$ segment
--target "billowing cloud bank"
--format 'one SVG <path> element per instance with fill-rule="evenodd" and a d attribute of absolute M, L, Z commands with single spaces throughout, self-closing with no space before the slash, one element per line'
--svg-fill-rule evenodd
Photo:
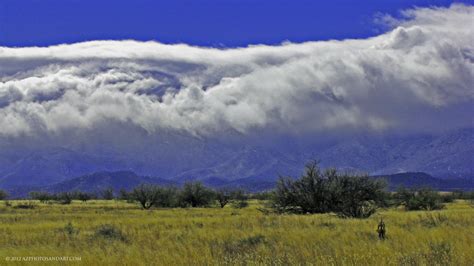
<path fill-rule="evenodd" d="M 449 8 L 417 9 L 404 12 L 406 19 L 397 23 L 390 32 L 370 39 L 283 44 L 279 46 L 253 46 L 245 48 L 227 49 L 198 48 L 185 45 L 166 45 L 154 42 L 118 41 L 97 41 L 47 47 L 9 48 L 0 46 L 0 136 L 32 135 L 93 128 L 111 121 L 130 124 L 144 129 L 151 133 L 164 129 L 172 129 L 200 135 L 211 134 L 230 129 L 245 132 L 257 128 L 294 129 L 307 132 L 341 128 L 365 128 L 370 130 L 403 129 L 426 127 L 466 126 L 473 123 L 465 111 L 471 110 L 474 102 L 474 6 L 454 5 Z"/>

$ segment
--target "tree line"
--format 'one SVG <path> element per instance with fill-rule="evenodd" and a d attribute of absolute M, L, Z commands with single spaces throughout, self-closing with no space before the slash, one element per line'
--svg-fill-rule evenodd
<path fill-rule="evenodd" d="M 156 208 L 195 207 L 203 207 L 218 206 L 222 208 L 229 204 L 236 208 L 245 208 L 248 204 L 247 199 L 254 199 L 265 200 L 268 208 L 265 212 L 302 214 L 311 213 L 335 213 L 342 217 L 366 218 L 375 213 L 377 209 L 403 205 L 406 210 L 434 210 L 444 208 L 444 203 L 459 199 L 469 199 L 474 203 L 474 192 L 468 192 L 456 191 L 452 193 L 443 194 L 428 188 L 411 189 L 401 188 L 394 192 L 389 192 L 384 180 L 371 178 L 367 175 L 340 172 L 335 169 L 321 170 L 316 162 L 312 162 L 306 165 L 304 173 L 300 178 L 282 177 L 278 180 L 275 190 L 261 193 L 249 194 L 239 189 L 222 189 L 216 190 L 209 188 L 198 182 L 187 182 L 182 188 L 172 187 L 166 187 L 150 184 L 142 184 L 129 191 L 122 189 L 117 193 L 110 187 L 96 193 L 89 193 L 80 191 L 52 193 L 37 191 L 30 193 L 30 198 L 44 202 L 54 201 L 63 204 L 69 204 L 74 200 L 79 200 L 85 202 L 92 199 L 119 200 L 136 203 L 144 209 Z M 4 191 L 0 190 L 0 201 L 8 196 Z"/>
<path fill-rule="evenodd" d="M 74 200 L 79 200 L 85 202 L 93 199 L 114 200 L 124 200 L 128 202 L 136 202 L 144 209 L 149 209 L 152 207 L 169 208 L 180 207 L 208 207 L 216 204 L 222 208 L 230 203 L 233 207 L 240 208 L 247 207 L 249 195 L 242 190 L 238 189 L 229 189 L 225 188 L 217 190 L 210 189 L 199 182 L 187 182 L 182 188 L 172 187 L 167 187 L 151 184 L 141 184 L 130 191 L 122 189 L 116 194 L 112 188 L 107 188 L 101 191 L 93 193 L 78 191 L 54 193 L 50 193 L 42 191 L 34 191 L 29 193 L 30 198 L 44 203 L 53 201 L 62 204 L 69 204 Z M 259 194 L 260 197 L 266 194 Z"/>

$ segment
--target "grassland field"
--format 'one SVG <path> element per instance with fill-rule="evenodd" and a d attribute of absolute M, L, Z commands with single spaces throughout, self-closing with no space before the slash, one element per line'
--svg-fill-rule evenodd
<path fill-rule="evenodd" d="M 136 204 L 115 200 L 95 200 L 84 203 L 76 201 L 69 205 L 50 204 L 34 202 L 35 208 L 29 209 L 14 208 L 22 201 L 10 201 L 10 207 L 0 201 L 0 265 L 197 265 L 474 265 L 474 207 L 471 202 L 459 200 L 449 204 L 442 211 L 406 211 L 400 208 L 380 210 L 369 219 L 343 219 L 331 214 L 297 215 L 287 214 L 283 215 L 271 214 L 260 211 L 265 202 L 253 200 L 247 208 L 235 209 L 231 207 L 155 209 L 143 210 Z M 29 256 L 63 256 L 80 257 L 80 261 L 6 261 L 12 258 Z M 96 232 L 103 224 L 109 224 L 118 229 L 121 235 L 101 235 Z M 387 229 L 387 240 L 379 240 L 376 231 L 379 219 L 384 218 Z"/>

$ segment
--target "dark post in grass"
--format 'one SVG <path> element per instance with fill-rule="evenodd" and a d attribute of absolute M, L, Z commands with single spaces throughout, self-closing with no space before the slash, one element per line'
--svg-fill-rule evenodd
<path fill-rule="evenodd" d="M 378 235 L 380 240 L 384 240 L 385 238 L 385 234 L 386 230 L 384 221 L 382 220 L 384 219 L 381 219 L 379 224 L 378 225 L 377 229 Z"/>

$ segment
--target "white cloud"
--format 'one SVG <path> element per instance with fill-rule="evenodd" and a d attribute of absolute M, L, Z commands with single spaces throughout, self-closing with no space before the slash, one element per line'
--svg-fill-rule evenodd
<path fill-rule="evenodd" d="M 152 133 L 162 129 L 182 130 L 197 135 L 219 133 L 229 129 L 245 132 L 254 129 L 270 127 L 308 132 L 349 127 L 376 130 L 399 128 L 407 130 L 428 126 L 430 130 L 441 127 L 468 125 L 473 122 L 458 114 L 471 109 L 474 99 L 474 29 L 473 24 L 474 10 L 472 6 L 454 5 L 449 8 L 423 8 L 404 11 L 404 20 L 388 19 L 396 28 L 382 35 L 364 40 L 313 42 L 275 46 L 258 45 L 245 48 L 217 49 L 134 41 L 97 41 L 58 46 L 17 48 L 0 47 L 0 135 L 8 136 L 25 134 L 56 133 L 71 129 L 89 129 L 111 121 L 134 124 Z M 441 113 L 448 121 L 435 124 Z"/>

